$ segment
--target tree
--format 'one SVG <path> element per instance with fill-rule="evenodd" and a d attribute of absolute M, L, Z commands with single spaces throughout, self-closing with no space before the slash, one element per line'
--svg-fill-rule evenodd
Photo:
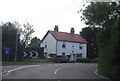
<path fill-rule="evenodd" d="M 39 46 L 40 44 L 40 39 L 36 38 L 38 37 L 33 37 L 35 38 L 32 38 L 31 43 L 30 42 L 29 47 L 32 47 L 37 48 L 41 46 Z"/>
<path fill-rule="evenodd" d="M 22 41 L 21 41 L 24 47 L 27 47 L 31 39 L 31 36 L 34 31 L 32 28 L 33 26 L 28 23 L 27 21 L 23 26 L 24 26 L 24 29 L 22 33 Z"/>
<path fill-rule="evenodd" d="M 21 28 L 17 28 L 15 24 L 16 23 L 7 22 L 6 23 L 2 23 L 1 28 L 2 26 L 2 48 L 3 52 L 2 55 L 3 53 L 2 57 L 3 59 L 1 60 L 6 61 L 6 60 L 9 61 L 14 61 L 15 54 L 16 40 L 16 36 L 19 31 L 20 33 Z M 19 53 L 20 55 L 21 48 L 20 37 L 18 34 L 18 48 L 19 52 L 18 50 L 18 56 L 20 56 Z M 9 55 L 5 55 L 4 52 L 4 48 L 10 48 L 10 54 Z"/>
<path fill-rule="evenodd" d="M 85 27 L 85 29 L 84 27 L 80 33 L 81 36 L 87 40 L 88 44 L 87 45 L 87 50 L 88 48 L 87 53 L 87 58 L 91 58 L 89 59 L 94 58 L 98 57 L 97 56 L 97 51 L 96 38 L 96 32 L 97 34 L 96 28 Z"/>
<path fill-rule="evenodd" d="M 120 22 L 119 23 L 120 17 L 120 2 L 113 2 L 109 3 L 103 2 L 98 2 L 94 3 L 92 2 L 89 6 L 88 5 L 84 11 L 83 9 L 83 17 L 82 17 L 86 24 L 90 26 L 88 27 L 94 28 L 92 27 L 96 27 L 98 32 L 97 33 L 97 42 L 99 58 L 98 71 L 102 74 L 112 79 L 120 79 L 118 75 L 120 75 L 120 64 L 118 63 L 118 59 L 120 59 L 119 50 L 120 46 L 119 48 L 119 42 L 118 42 L 120 39 L 120 26 L 119 28 Z"/>

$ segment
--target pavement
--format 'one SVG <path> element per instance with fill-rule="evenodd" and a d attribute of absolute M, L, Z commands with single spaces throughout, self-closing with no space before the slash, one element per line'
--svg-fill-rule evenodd
<path fill-rule="evenodd" d="M 55 64 L 45 64 L 29 65 L 24 65 L 8 66 L 3 66 L 2 68 L 3 74 L 2 78 L 5 79 L 103 79 L 103 78 L 97 75 L 96 75 L 95 71 L 97 68 L 97 64 L 95 63 L 59 63 Z"/>

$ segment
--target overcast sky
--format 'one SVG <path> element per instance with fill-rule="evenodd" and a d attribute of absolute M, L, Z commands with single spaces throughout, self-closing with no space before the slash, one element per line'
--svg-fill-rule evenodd
<path fill-rule="evenodd" d="M 84 22 L 80 21 L 80 14 L 77 13 L 77 11 L 81 9 L 85 1 L 81 0 L 0 0 L 0 22 L 5 22 L 9 21 L 12 22 L 16 20 L 21 24 L 22 24 L 27 21 L 28 22 L 32 25 L 33 25 L 33 29 L 36 31 L 33 34 L 33 36 L 37 36 L 38 38 L 42 39 L 44 35 L 45 35 L 48 30 L 54 30 L 55 25 L 58 25 L 59 29 L 59 31 L 66 32 L 70 32 L 71 27 L 74 27 L 76 35 L 77 33 L 78 35 L 82 28 L 86 27 L 85 26 Z"/>

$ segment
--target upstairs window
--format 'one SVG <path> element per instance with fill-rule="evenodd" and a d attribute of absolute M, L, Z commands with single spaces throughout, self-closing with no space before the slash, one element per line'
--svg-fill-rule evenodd
<path fill-rule="evenodd" d="M 47 42 L 45 42 L 45 48 L 47 48 Z"/>
<path fill-rule="evenodd" d="M 62 44 L 62 48 L 66 48 L 66 42 L 63 42 Z"/>
<path fill-rule="evenodd" d="M 83 50 L 81 49 L 83 49 L 83 44 L 79 44 L 79 49 Z"/>
<path fill-rule="evenodd" d="M 45 48 L 47 48 L 47 44 L 46 43 Z"/>
<path fill-rule="evenodd" d="M 63 45 L 62 44 L 62 48 L 65 48 L 67 46 Z"/>

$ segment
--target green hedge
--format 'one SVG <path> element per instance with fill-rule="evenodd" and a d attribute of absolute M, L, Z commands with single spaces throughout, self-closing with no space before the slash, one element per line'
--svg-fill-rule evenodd
<path fill-rule="evenodd" d="M 92 59 L 85 58 L 81 57 L 77 57 L 76 60 L 76 62 L 80 62 L 87 63 L 97 63 L 98 62 L 98 58 Z"/>
<path fill-rule="evenodd" d="M 89 63 L 91 61 L 89 59 L 80 57 L 77 57 L 76 60 L 76 62 L 82 62 Z"/>

